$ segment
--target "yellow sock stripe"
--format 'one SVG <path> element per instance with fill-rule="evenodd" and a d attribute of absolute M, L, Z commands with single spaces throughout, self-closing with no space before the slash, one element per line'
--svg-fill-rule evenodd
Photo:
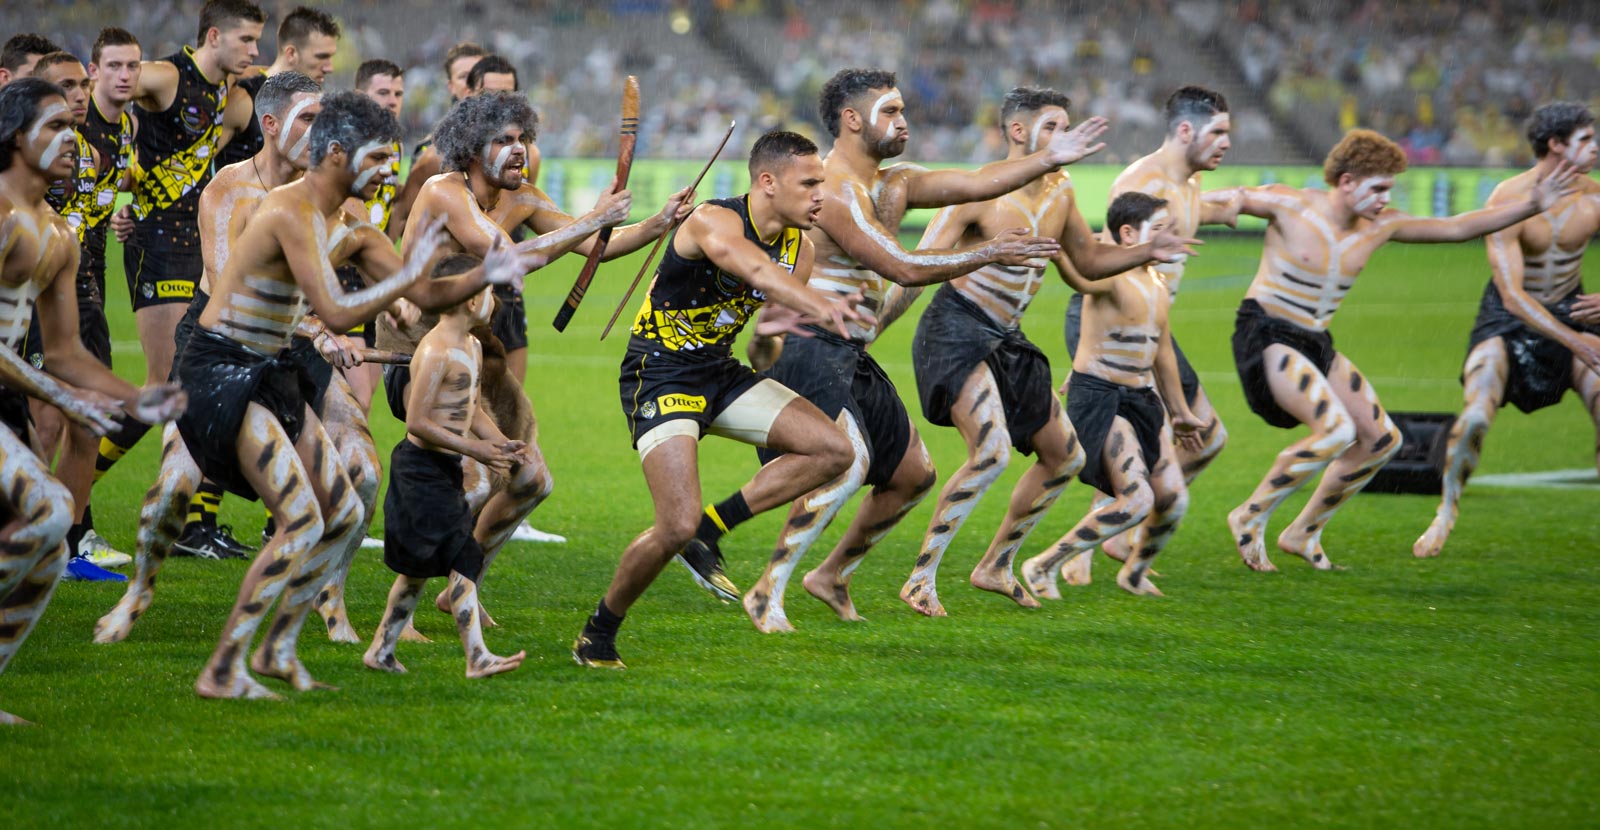
<path fill-rule="evenodd" d="M 714 505 L 708 504 L 705 509 L 705 513 L 718 527 L 722 532 L 726 533 L 730 530 L 727 525 L 717 512 Z"/>

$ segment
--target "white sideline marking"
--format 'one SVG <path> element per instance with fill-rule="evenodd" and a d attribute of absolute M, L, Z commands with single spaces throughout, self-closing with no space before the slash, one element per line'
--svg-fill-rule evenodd
<path fill-rule="evenodd" d="M 1579 489 L 1600 489 L 1600 476 L 1594 468 L 1583 468 L 1523 473 L 1515 473 L 1475 476 L 1469 480 L 1469 487 L 1485 486 L 1516 488 Z"/>

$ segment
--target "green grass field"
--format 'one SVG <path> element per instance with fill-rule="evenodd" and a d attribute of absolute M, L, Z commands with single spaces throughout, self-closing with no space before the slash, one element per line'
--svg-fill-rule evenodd
<path fill-rule="evenodd" d="M 596 339 L 638 260 L 606 268 L 571 329 L 559 337 L 547 326 L 579 263 L 554 266 L 530 283 L 530 386 L 557 487 L 534 524 L 572 539 L 564 546 L 514 544 L 497 563 L 482 594 L 503 627 L 488 633 L 492 649 L 530 652 L 520 672 L 470 683 L 449 618 L 428 609 L 417 622 L 435 644 L 402 646 L 406 677 L 364 670 L 358 646 L 333 646 L 310 627 L 301 648 L 310 670 L 343 691 L 292 696 L 285 703 L 201 701 L 190 689 L 235 595 L 242 564 L 172 561 L 152 607 L 125 644 L 92 646 L 91 629 L 122 589 L 67 582 L 0 685 L 0 706 L 44 725 L 0 732 L 0 827 L 598 826 L 631 827 L 1571 827 L 1600 825 L 1600 704 L 1594 520 L 1597 490 L 1474 487 L 1443 558 L 1415 561 L 1409 547 L 1433 514 L 1432 498 L 1364 494 L 1345 509 L 1324 539 L 1341 572 L 1315 573 L 1282 553 L 1278 575 L 1242 568 L 1223 521 L 1292 436 L 1264 425 L 1244 408 L 1228 349 L 1233 313 L 1259 255 L 1259 238 L 1214 239 L 1192 266 L 1172 322 L 1232 433 L 1232 445 L 1196 488 L 1188 520 L 1158 564 L 1167 599 L 1134 598 L 1116 589 L 1103 559 L 1094 584 L 1033 612 L 964 584 L 1026 462 L 1018 457 L 947 555 L 941 595 L 951 616 L 925 620 L 897 600 L 933 506 L 931 497 L 857 571 L 853 592 L 869 623 L 842 624 L 795 584 L 788 603 L 796 634 L 759 636 L 737 605 L 719 605 L 673 567 L 634 610 L 619 642 L 627 673 L 579 670 L 567 648 L 607 582 L 623 545 L 650 522 L 649 500 L 615 400 L 615 376 L 625 338 Z M 1374 259 L 1333 331 L 1393 410 L 1459 408 L 1457 372 L 1487 270 L 1482 246 L 1393 246 Z M 1488 440 L 1483 474 L 1590 467 L 1594 432 L 1575 397 L 1534 417 L 1507 410 Z M 148 438 L 95 492 L 100 532 L 131 551 L 137 505 L 155 470 L 157 443 Z M 956 432 L 927 426 L 916 411 L 907 319 L 874 348 L 905 394 L 941 472 L 955 470 L 964 452 Z M 371 550 L 360 556 L 348 585 L 352 620 L 369 637 L 392 577 Z M 757 577 L 781 521 L 770 513 L 726 539 L 730 575 L 743 587 Z M 702 451 L 706 496 L 720 498 L 755 471 L 752 451 L 714 439 Z M 1060 327 L 1068 291 L 1049 284 L 1025 327 L 1051 358 L 1064 361 Z M 112 320 L 119 372 L 137 379 L 143 372 L 120 274 L 113 274 Z M 1070 527 L 1088 506 L 1088 488 L 1073 484 L 1027 545 L 1030 556 Z M 222 519 L 253 540 L 262 522 L 260 506 L 229 498 Z M 380 402 L 373 426 L 384 458 L 402 431 Z M 1304 499 L 1281 511 L 1274 533 Z"/>

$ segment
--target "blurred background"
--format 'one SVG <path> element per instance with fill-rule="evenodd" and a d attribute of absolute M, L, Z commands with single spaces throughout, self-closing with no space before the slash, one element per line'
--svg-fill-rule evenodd
<path fill-rule="evenodd" d="M 1114 122 L 1111 146 L 1096 161 L 1124 164 L 1160 144 L 1162 101 L 1176 85 L 1198 82 L 1226 93 L 1233 110 L 1234 146 L 1228 164 L 1315 164 L 1343 131 L 1355 126 L 1373 127 L 1401 142 L 1416 165 L 1519 166 L 1529 159 L 1520 124 L 1538 103 L 1562 97 L 1600 102 L 1600 2 L 1551 0 L 1236 0 L 1130 0 L 1079 2 L 1028 0 L 561 0 L 426 2 L 418 0 L 347 0 L 314 4 L 337 15 L 344 28 L 332 87 L 348 86 L 360 61 L 381 56 L 405 67 L 407 143 L 423 137 L 449 104 L 440 63 L 448 47 L 470 39 L 512 60 L 541 118 L 540 148 L 545 159 L 611 156 L 621 75 L 638 74 L 646 101 L 638 151 L 645 158 L 703 159 L 732 118 L 742 125 L 733 145 L 747 144 L 758 131 L 780 125 L 825 139 L 814 101 L 821 84 L 839 67 L 870 66 L 895 69 L 907 99 L 913 134 L 909 158 L 952 163 L 988 161 L 1004 154 L 995 124 L 1001 95 L 1020 83 L 1050 85 L 1070 94 L 1076 115 L 1101 114 Z M 165 55 L 194 40 L 199 3 L 194 0 L 7 0 L 0 9 L 0 34 L 36 30 L 86 58 L 96 32 L 104 25 L 122 25 L 144 40 L 147 57 Z M 270 1 L 261 64 L 272 62 L 277 22 L 297 3 Z"/>

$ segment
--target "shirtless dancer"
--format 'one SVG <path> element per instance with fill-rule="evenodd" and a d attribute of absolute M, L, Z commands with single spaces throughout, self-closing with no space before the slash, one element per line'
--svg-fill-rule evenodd
<path fill-rule="evenodd" d="M 137 390 L 117 377 L 84 348 L 78 336 L 75 283 L 80 252 L 74 230 L 44 201 L 48 184 L 72 175 L 78 162 L 72 115 L 60 88 L 42 80 L 25 77 L 0 88 L 0 469 L 8 485 L 0 491 L 0 672 L 10 662 L 47 606 L 66 561 L 65 537 L 73 520 L 72 498 L 30 447 L 26 396 L 47 400 L 73 422 L 102 433 L 112 428 L 118 415 L 163 423 L 183 410 L 185 396 L 170 383 Z M 51 374 L 36 370 L 15 352 L 37 307 Z M 0 725 L 26 722 L 0 711 Z"/>
<path fill-rule="evenodd" d="M 280 527 L 249 569 L 215 652 L 195 683 L 197 694 L 210 697 L 276 697 L 246 671 L 245 652 L 273 601 L 283 594 L 274 622 L 249 667 L 260 674 L 282 678 L 301 691 L 318 686 L 294 653 L 299 631 L 311 610 L 331 562 L 359 536 L 363 509 L 332 442 L 307 403 L 312 383 L 285 350 L 307 307 L 333 330 L 370 319 L 404 294 L 423 308 L 445 307 L 481 290 L 489 279 L 513 279 L 524 263 L 507 251 L 457 280 L 418 280 L 440 237 L 435 224 L 418 232 L 412 257 L 403 264 L 385 235 L 352 220 L 342 207 L 349 195 L 367 198 L 390 169 L 398 125 L 389 113 L 356 92 L 327 96 L 309 134 L 310 167 L 301 179 L 271 191 L 236 241 L 175 373 L 196 404 L 179 426 L 183 442 L 166 444 L 161 477 L 147 497 L 139 528 L 141 559 L 158 565 L 175 536 L 183 504 L 203 473 L 241 495 L 262 498 Z M 122 602 L 96 626 L 98 641 L 119 640 L 150 601 L 147 584 L 143 595 Z M 339 286 L 333 269 L 352 257 L 380 281 L 369 289 L 347 294 Z"/>
<path fill-rule="evenodd" d="M 408 253 L 422 216 L 443 216 L 447 241 L 440 248 L 441 254 L 460 251 L 484 258 L 495 245 L 511 245 L 509 235 L 492 216 L 502 200 L 522 187 L 527 145 L 536 131 L 537 118 L 525 98 L 510 92 L 487 92 L 459 101 L 436 130 L 435 145 L 448 171 L 435 176 L 421 187 L 402 244 Z M 528 443 L 534 463 L 517 465 L 480 514 L 476 533 L 485 552 L 485 571 L 524 517 L 548 496 L 554 485 L 537 442 L 531 418 L 526 433 L 510 437 Z M 614 226 L 625 219 L 631 207 L 631 192 L 608 189 L 589 213 L 535 239 L 517 244 L 517 250 L 549 260 L 574 249 L 602 227 Z M 385 380 L 409 381 L 409 372 L 392 372 Z M 388 389 L 391 398 L 401 390 Z M 520 298 L 520 287 L 512 292 Z"/>
<path fill-rule="evenodd" d="M 1433 522 L 1413 546 L 1415 556 L 1437 556 L 1453 530 L 1466 481 L 1478 464 L 1484 438 L 1499 408 L 1509 402 L 1528 413 L 1557 403 L 1569 387 L 1578 393 L 1597 427 L 1597 466 L 1600 456 L 1600 295 L 1583 293 L 1581 263 L 1589 240 L 1600 230 L 1600 184 L 1588 177 L 1597 157 L 1595 117 L 1582 103 L 1562 102 L 1539 107 L 1528 124 L 1528 136 L 1537 160 L 1532 168 L 1500 184 L 1490 196 L 1489 207 L 1524 202 L 1541 179 L 1548 178 L 1563 161 L 1577 169 L 1576 192 L 1560 200 L 1549 211 L 1486 237 L 1493 280 L 1486 287 L 1463 371 L 1465 406 L 1450 432 L 1442 498 Z"/>
<path fill-rule="evenodd" d="M 1204 423 L 1187 406 L 1168 326 L 1169 282 L 1153 268 L 1143 267 L 1101 281 L 1085 281 L 1065 269 L 1063 273 L 1086 300 L 1082 304 L 1083 343 L 1076 353 L 1068 385 L 1068 415 L 1081 440 L 1086 461 L 1081 478 L 1102 492 L 1116 494 L 1108 504 L 1096 504 L 1085 518 L 1046 551 L 1024 562 L 1021 570 L 1028 587 L 1038 596 L 1060 600 L 1055 571 L 1064 560 L 1088 555 L 1103 540 L 1138 525 L 1144 542 L 1129 556 L 1117 578 L 1119 586 L 1133 594 L 1162 596 L 1148 577 L 1151 562 L 1172 536 L 1188 505 L 1187 490 L 1174 448 L 1174 431 L 1193 436 Z M 1134 190 L 1115 197 L 1108 209 L 1106 227 L 1122 245 L 1136 244 L 1174 222 L 1165 201 Z"/>
<path fill-rule="evenodd" d="M 1444 218 L 1418 218 L 1387 209 L 1396 176 L 1407 167 L 1400 147 L 1372 130 L 1353 130 L 1328 154 L 1323 168 L 1328 191 L 1273 185 L 1237 189 L 1226 195 L 1239 212 L 1269 220 L 1260 267 L 1238 312 L 1232 348 L 1248 405 L 1269 424 L 1288 429 L 1304 423 L 1312 433 L 1284 450 L 1248 500 L 1229 513 L 1228 525 L 1245 564 L 1256 571 L 1276 570 L 1267 557 L 1264 539 L 1272 512 L 1313 475 L 1326 470 L 1307 506 L 1277 538 L 1278 547 L 1323 570 L 1333 567 L 1321 544 L 1321 535 L 1338 507 L 1358 492 L 1400 448 L 1401 435 L 1354 364 L 1335 350 L 1327 326 L 1373 252 L 1387 241 L 1430 243 L 1466 241 L 1505 228 L 1548 209 L 1566 194 L 1577 174 L 1575 166 L 1564 160 L 1536 182 L 1519 202 Z"/>
<path fill-rule="evenodd" d="M 398 231 L 406 226 L 413 205 L 424 183 L 443 169 L 437 152 L 432 150 L 433 138 L 431 134 L 413 148 L 411 168 L 394 204 L 392 221 L 397 230 L 390 235 L 397 237 Z M 476 43 L 464 41 L 456 44 L 447 51 L 442 66 L 452 106 L 468 96 L 468 77 L 475 64 L 490 52 Z"/>
<path fill-rule="evenodd" d="M 967 446 L 967 459 L 943 489 L 921 549 L 930 590 L 939 559 L 983 496 L 1008 466 L 1012 447 L 1038 458 L 1015 487 L 1006 515 L 969 581 L 979 588 L 1005 594 L 1026 608 L 1038 605 L 1013 578 L 1013 560 L 1031 532 L 1085 461 L 1078 439 L 1055 398 L 1048 360 L 1019 329 L 1022 316 L 1044 281 L 1044 269 L 990 265 L 941 287 L 920 319 L 912 351 L 922 408 L 930 423 L 958 428 Z M 1190 249 L 1167 233 L 1172 222 L 1160 222 L 1145 236 L 1123 246 L 1097 242 L 1077 209 L 1070 177 L 1064 173 L 1047 175 L 997 199 L 945 208 L 930 224 L 921 246 L 941 249 L 976 239 L 1004 228 L 1021 226 L 1036 235 L 1059 239 L 1087 272 L 1098 276 L 1188 254 Z M 1043 146 L 1069 125 L 1067 96 L 1051 89 L 1017 88 L 1008 94 L 1000 111 L 1010 159 L 1022 158 Z"/>
<path fill-rule="evenodd" d="M 138 121 L 137 154 L 140 174 L 135 183 L 132 204 L 110 220 L 120 239 L 125 231 L 124 264 L 149 383 L 168 380 L 175 355 L 175 328 L 186 312 L 203 271 L 198 228 L 198 198 L 213 173 L 218 152 L 252 123 L 249 96 L 229 94 L 234 77 L 247 70 L 257 54 L 266 14 L 250 0 L 207 0 L 200 13 L 196 47 L 187 47 L 162 59 L 142 63 L 133 100 Z M 242 558 L 250 551 L 215 522 L 222 489 L 207 481 L 191 508 L 192 517 L 179 543 L 180 553 L 218 558 Z M 97 468 L 105 472 L 149 431 L 133 422 L 101 440 Z"/>
<path fill-rule="evenodd" d="M 1112 184 L 1111 199 L 1125 192 L 1141 192 L 1166 201 L 1174 232 L 1192 237 L 1200 225 L 1224 223 L 1231 213 L 1224 204 L 1202 198 L 1201 177 L 1203 172 L 1217 169 L 1230 146 L 1231 118 L 1226 100 L 1220 93 L 1199 86 L 1185 86 L 1175 91 L 1166 101 L 1167 136 L 1159 149 L 1128 166 Z M 1187 486 L 1220 454 L 1227 441 L 1227 432 L 1175 337 L 1173 345 L 1187 405 L 1207 424 L 1198 437 L 1186 436 L 1176 449 Z M 1069 354 L 1075 355 L 1078 344 L 1083 297 L 1075 294 L 1070 301 L 1065 326 L 1065 338 Z M 1091 580 L 1091 557 L 1082 555 L 1063 564 L 1063 575 L 1071 585 L 1088 585 Z M 1132 534 L 1120 534 L 1104 541 L 1103 548 L 1114 560 L 1126 561 L 1129 551 L 1140 546 Z M 1156 266 L 1175 302 L 1185 268 L 1183 258 Z M 1097 510 L 1103 510 L 1113 499 L 1109 494 L 1097 495 Z"/>

